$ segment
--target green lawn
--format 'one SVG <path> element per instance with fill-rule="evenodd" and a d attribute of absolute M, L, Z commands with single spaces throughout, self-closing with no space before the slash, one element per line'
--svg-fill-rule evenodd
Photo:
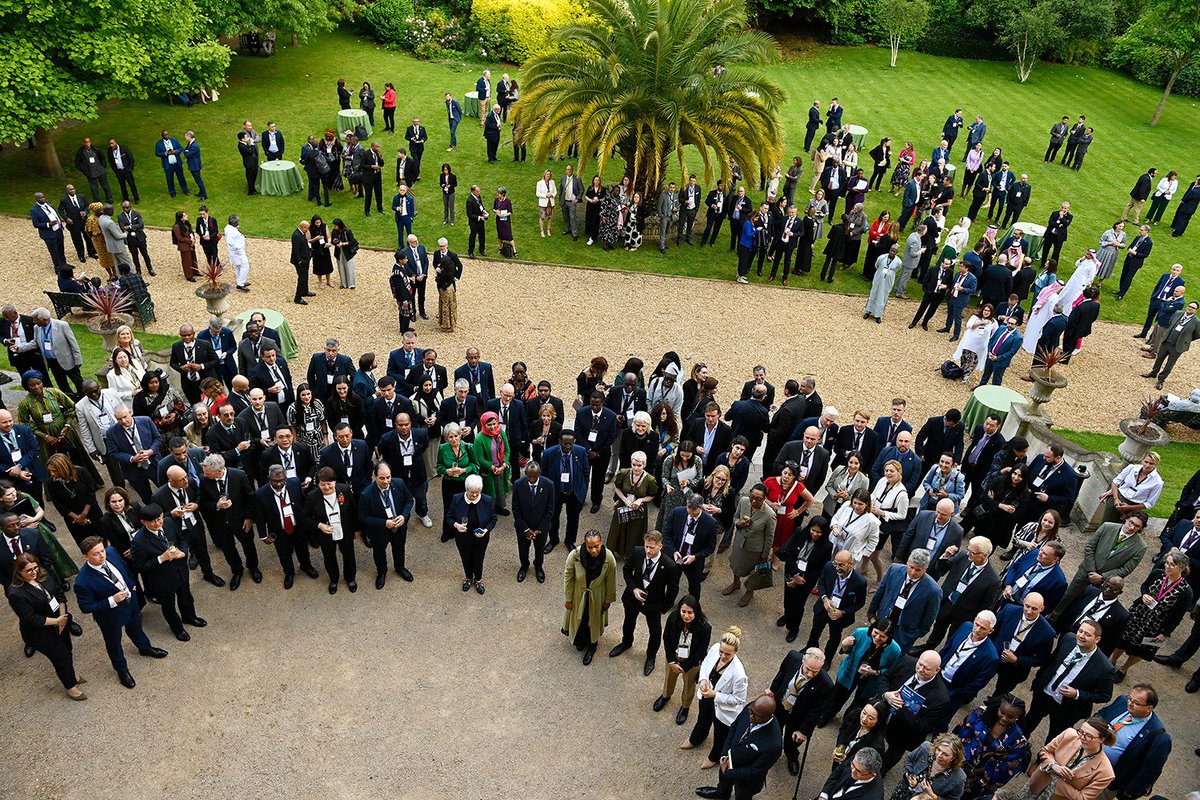
<path fill-rule="evenodd" d="M 1200 464 L 1200 444 L 1172 442 L 1156 451 L 1161 455 L 1160 474 L 1164 481 L 1164 490 L 1158 503 L 1148 512 L 1151 516 L 1165 519 L 1169 517 L 1182 489 Z M 1119 444 L 1123 440 L 1123 436 L 1069 430 L 1056 428 L 1055 432 L 1089 450 L 1116 453 Z"/>
<path fill-rule="evenodd" d="M 452 164 L 461 184 L 480 183 L 489 199 L 497 185 L 507 185 L 516 206 L 517 247 L 523 259 L 695 276 L 732 277 L 735 261 L 724 249 L 672 248 L 665 257 L 650 242 L 638 253 L 606 252 L 558 237 L 539 239 L 533 195 L 541 165 L 512 163 L 511 148 L 502 147 L 500 164 L 486 165 L 480 129 L 468 119 L 459 128 L 460 149 L 447 155 L 443 94 L 448 89 L 458 97 L 473 88 L 477 68 L 428 64 L 381 48 L 342 30 L 299 48 L 281 48 L 273 58 L 235 57 L 220 103 L 188 109 L 155 101 L 118 103 L 106 108 L 97 121 L 74 127 L 60 137 L 60 157 L 69 171 L 78 142 L 86 133 L 101 144 L 113 135 L 135 151 L 144 214 L 151 225 L 169 225 L 177 208 L 195 212 L 195 197 L 168 198 L 153 146 L 164 126 L 180 140 L 185 129 L 195 129 L 202 147 L 211 208 L 220 218 L 237 211 L 248 234 L 286 238 L 298 220 L 314 211 L 302 192 L 289 198 L 247 197 L 235 139 L 243 119 L 250 118 L 261 131 L 272 118 L 286 135 L 288 157 L 295 159 L 306 135 L 332 127 L 336 117 L 336 78 L 370 79 L 379 92 L 387 79 L 400 87 L 399 128 L 416 112 L 434 134 L 424 156 L 429 180 L 418 183 L 416 232 L 428 242 L 446 233 L 457 250 L 466 251 L 466 224 L 460 217 L 453 229 L 441 226 L 441 202 L 432 179 L 444 158 Z M 910 137 L 924 156 L 937 142 L 943 121 L 955 105 L 984 114 L 989 126 L 986 146 L 1002 145 L 1016 172 L 1028 172 L 1034 191 L 1024 218 L 1041 224 L 1063 199 L 1071 200 L 1076 217 L 1066 251 L 1073 261 L 1082 247 L 1093 244 L 1124 207 L 1130 187 L 1148 166 L 1179 169 L 1185 180 L 1195 172 L 1193 143 L 1200 140 L 1200 110 L 1193 99 L 1173 97 L 1157 130 L 1144 126 L 1159 92 L 1105 70 L 1039 65 L 1028 84 L 1017 83 L 1012 64 L 940 58 L 904 51 L 895 70 L 888 67 L 885 49 L 817 47 L 791 53 L 786 61 L 769 69 L 792 99 L 785 112 L 788 155 L 800 153 L 808 104 L 837 94 L 847 109 L 844 121 L 868 127 L 870 147 L 885 133 L 900 143 Z M 1050 125 L 1063 115 L 1085 113 L 1096 129 L 1096 140 L 1081 173 L 1041 163 Z M 1162 225 L 1153 254 L 1126 303 L 1105 300 L 1102 315 L 1107 319 L 1140 320 L 1151 283 L 1173 262 L 1184 260 L 1185 240 L 1171 239 Z M 32 192 L 39 189 L 57 199 L 62 189 L 37 176 L 32 152 L 0 160 L 0 211 L 27 214 Z M 389 247 L 396 242 L 391 214 L 363 219 L 360 205 L 338 196 L 327 216 L 344 216 L 364 244 Z M 899 200 L 884 194 L 868 196 L 868 215 L 874 217 L 884 206 L 898 212 Z M 855 275 L 841 273 L 834 290 L 863 292 L 868 286 Z M 390 167 L 402 134 L 378 134 Z M 816 288 L 815 272 L 798 286 Z M 604 176 L 610 181 L 619 174 L 614 166 Z M 385 182 L 385 203 L 393 191 Z"/>
<path fill-rule="evenodd" d="M 109 358 L 110 354 L 105 350 L 102 337 L 89 331 L 85 324 L 71 323 L 72 330 L 79 344 L 84 363 L 83 371 L 84 377 L 94 376 Z M 143 349 L 147 351 L 155 351 L 170 347 L 177 339 L 176 337 L 142 331 L 135 328 L 134 333 L 136 339 L 141 342 Z"/>

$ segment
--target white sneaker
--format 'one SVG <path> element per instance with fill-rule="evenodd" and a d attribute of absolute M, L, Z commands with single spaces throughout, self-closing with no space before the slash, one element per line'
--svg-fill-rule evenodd
<path fill-rule="evenodd" d="M 587 241 L 587 245 L 590 246 L 592 245 L 594 240 L 591 238 L 590 237 Z"/>
<path fill-rule="evenodd" d="M 737 283 L 742 284 L 748 284 L 748 280 L 742 276 L 738 276 L 736 280 Z"/>
<path fill-rule="evenodd" d="M 422 516 L 421 521 L 422 525 L 427 528 L 433 528 L 433 523 L 430 517 L 427 515 L 423 517 Z"/>

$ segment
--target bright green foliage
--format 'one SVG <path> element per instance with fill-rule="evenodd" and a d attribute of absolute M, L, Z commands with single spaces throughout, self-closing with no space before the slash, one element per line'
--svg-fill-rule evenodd
<path fill-rule="evenodd" d="M 550 38 L 553 29 L 579 19 L 581 6 L 570 0 L 473 0 L 472 5 L 473 23 L 487 58 L 509 61 L 520 64 L 537 54 L 551 49 Z"/>
<path fill-rule="evenodd" d="M 1133 68 L 1134 73 L 1140 77 L 1156 73 L 1167 75 L 1164 91 L 1148 124 L 1153 126 L 1158 124 L 1168 99 L 1181 72 L 1200 58 L 1200 0 L 1151 0 L 1128 32 L 1119 41 L 1113 58 L 1116 63 Z"/>
<path fill-rule="evenodd" d="M 273 30 L 280 33 L 294 35 L 301 41 L 307 41 L 318 31 L 332 29 L 331 16 L 344 17 L 347 11 L 336 3 L 310 3 L 303 0 L 251 0 L 247 2 L 230 2 L 226 0 L 196 0 L 199 9 L 208 22 L 207 28 L 217 35 L 235 37 L 244 32 Z"/>

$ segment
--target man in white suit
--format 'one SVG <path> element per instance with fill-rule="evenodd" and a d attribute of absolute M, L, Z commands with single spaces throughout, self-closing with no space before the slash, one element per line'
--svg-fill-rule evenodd
<path fill-rule="evenodd" d="M 236 275 L 235 281 L 237 289 L 244 292 L 250 292 L 249 273 L 250 267 L 245 247 L 246 239 L 239 229 L 240 219 L 237 214 L 231 214 L 228 219 L 228 223 L 224 230 L 224 235 L 230 264 L 235 267 Z"/>

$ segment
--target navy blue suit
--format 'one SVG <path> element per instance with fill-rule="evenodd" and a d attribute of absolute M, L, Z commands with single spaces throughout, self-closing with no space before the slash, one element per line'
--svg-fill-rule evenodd
<path fill-rule="evenodd" d="M 335 360 L 331 372 L 325 352 L 312 354 L 307 372 L 307 380 L 315 398 L 323 402 L 327 400 L 333 390 L 333 381 L 341 375 L 353 380 L 356 368 L 350 357 L 340 353 Z"/>
<path fill-rule="evenodd" d="M 749 443 L 747 458 L 752 458 L 756 450 L 762 443 L 764 435 L 770 430 L 769 410 L 760 401 L 752 399 L 734 401 L 726 412 L 724 419 L 730 423 L 731 431 L 733 436 L 743 436 Z"/>
<path fill-rule="evenodd" d="M 463 412 L 460 416 L 458 409 L 459 405 L 456 397 L 450 396 L 443 400 L 438 410 L 439 425 L 443 427 L 452 421 L 461 426 L 465 425 L 471 428 L 471 436 L 464 436 L 464 441 L 470 441 L 473 437 L 475 431 L 478 427 L 481 414 L 479 399 L 469 393 L 463 402 Z"/>
<path fill-rule="evenodd" d="M 814 609 L 812 629 L 806 647 L 820 647 L 820 636 L 828 625 L 830 633 L 825 649 L 827 663 L 831 663 L 842 638 L 842 632 L 854 623 L 855 615 L 866 605 L 868 594 L 866 577 L 854 569 L 846 579 L 843 586 L 840 582 L 832 561 L 825 563 L 817 588 L 818 600 Z M 845 613 L 836 621 L 830 618 L 825 608 L 824 599 L 839 597 L 837 609 Z"/>
<path fill-rule="evenodd" d="M 157 470 L 160 436 L 159 431 L 150 418 L 143 416 L 134 416 L 133 423 L 141 448 L 154 451 L 149 459 L 138 464 L 130 460 L 137 452 L 124 427 L 119 423 L 114 424 L 104 433 L 107 452 L 119 462 L 123 478 L 136 489 L 144 503 L 151 503 L 151 476 L 157 477 Z"/>
<path fill-rule="evenodd" d="M 1004 585 L 1013 588 L 1011 603 L 1020 603 L 1029 592 L 1035 591 L 1042 595 L 1045 605 L 1043 613 L 1048 615 L 1052 613 L 1065 594 L 1068 581 L 1060 565 L 1056 564 L 1048 570 L 1041 570 L 1035 578 L 1036 582 L 1031 585 L 1027 583 L 1018 589 L 1016 585 L 1035 565 L 1039 552 L 1038 547 L 1028 551 L 1012 561 L 1005 578 Z"/>
<path fill-rule="evenodd" d="M 1164 297 L 1169 300 L 1173 295 L 1175 287 L 1181 285 L 1187 285 L 1183 276 L 1173 277 L 1168 272 L 1160 276 L 1150 296 L 1148 311 L 1144 325 L 1139 335 L 1140 338 L 1145 338 L 1153 326 L 1157 315 L 1164 302 Z"/>
<path fill-rule="evenodd" d="M 605 476 L 611 453 L 612 446 L 618 434 L 616 415 L 611 409 L 602 408 L 596 425 L 596 414 L 589 405 L 578 410 L 574 425 L 576 441 L 587 449 L 591 468 L 590 473 L 591 501 L 593 506 L 599 506 L 603 497 Z"/>
<path fill-rule="evenodd" d="M 1055 509 L 1065 518 L 1069 517 L 1070 507 L 1078 493 L 1079 482 L 1072 468 L 1063 460 L 1039 482 L 1039 479 L 1046 467 L 1044 454 L 1038 454 L 1030 463 L 1027 475 L 1031 491 L 1023 509 L 1019 511 L 1019 518 L 1021 522 L 1037 519 L 1047 510 Z M 1049 497 L 1044 504 L 1034 496 L 1039 492 L 1043 492 Z M 1049 613 L 1049 606 L 1045 613 Z"/>
<path fill-rule="evenodd" d="M 912 588 L 897 621 L 893 639 L 904 653 L 919 639 L 929 632 L 936 620 L 941 600 L 941 588 L 931 576 L 926 573 Z M 874 596 L 869 608 L 869 615 L 877 617 L 890 615 L 907 579 L 907 566 L 903 564 L 893 564 L 889 568 Z"/>
<path fill-rule="evenodd" d="M 210 328 L 206 328 L 196 334 L 197 341 L 203 341 L 210 345 L 215 352 L 219 352 L 217 372 L 227 387 L 232 388 L 232 379 L 237 373 L 237 352 L 238 344 L 235 340 L 232 331 L 228 328 L 222 327 L 219 333 L 214 336 Z"/>
<path fill-rule="evenodd" d="M 42 497 L 42 483 L 49 478 L 47 469 L 41 458 L 40 446 L 29 425 L 15 423 L 9 435 L 0 436 L 0 471 L 5 472 L 4 477 L 15 485 L 18 490 L 29 493 L 41 503 Z M 27 482 L 6 472 L 14 466 L 19 466 L 22 470 L 32 473 L 32 480 Z M 14 462 L 12 444 L 14 439 L 21 457 Z"/>
<path fill-rule="evenodd" d="M 121 635 L 123 630 L 141 653 L 148 651 L 152 646 L 142 627 L 139 604 L 135 594 L 137 588 L 132 572 L 115 548 L 110 546 L 105 549 L 108 565 L 118 573 L 131 593 L 130 597 L 120 603 L 112 604 L 109 599 L 119 591 L 116 585 L 105 577 L 100 571 L 88 565 L 82 567 L 75 580 L 74 589 L 82 613 L 90 613 L 101 631 L 110 660 L 115 670 L 119 672 L 127 671 L 128 666 L 121 644 Z"/>
<path fill-rule="evenodd" d="M 389 354 L 387 365 L 387 374 L 392 377 L 399 383 L 404 383 L 408 372 L 422 365 L 424 356 L 424 349 L 415 346 L 412 351 L 406 352 L 402 347 L 394 350 Z"/>
<path fill-rule="evenodd" d="M 956 710 L 972 702 L 979 693 L 991 680 L 995 674 L 1000 663 L 999 656 L 996 646 L 990 638 L 985 638 L 967 657 L 947 681 L 950 699 L 950 709 L 946 719 L 947 725 Z M 973 628 L 973 621 L 968 621 L 961 624 L 940 652 L 942 659 L 943 670 L 961 644 L 966 640 Z"/>
<path fill-rule="evenodd" d="M 470 519 L 471 505 L 467 502 L 465 493 L 455 494 L 445 513 L 447 529 L 455 531 L 455 539 L 464 570 L 465 579 L 469 581 L 481 581 L 484 561 L 491 534 L 497 523 L 496 509 L 494 499 L 486 494 L 481 494 L 475 506 L 475 526 L 468 520 L 466 532 L 460 532 L 449 526 Z M 480 530 L 485 532 L 481 535 L 477 535 Z"/>
<path fill-rule="evenodd" d="M 694 528 L 694 541 L 689 545 L 685 545 L 684 539 L 688 529 L 690 517 L 685 506 L 676 507 L 664 521 L 663 532 L 663 546 L 666 554 L 671 555 L 679 553 L 683 556 L 692 555 L 696 559 L 690 564 L 679 564 L 680 571 L 688 578 L 688 593 L 699 600 L 705 560 L 715 551 L 717 542 L 717 521 L 709 514 L 702 510 L 696 521 Z"/>
<path fill-rule="evenodd" d="M 1056 632 L 1043 615 L 1039 616 L 1032 627 L 1027 629 L 1014 651 L 1017 661 L 1011 664 L 1001 662 L 997 672 L 998 677 L 996 693 L 1001 694 L 1011 691 L 1026 680 L 1033 669 L 1047 662 L 1052 652 Z M 1006 650 L 1016 634 L 1024 626 L 1024 611 L 1021 605 L 1006 605 L 997 615 L 997 624 L 990 638 L 999 654 Z"/>
<path fill-rule="evenodd" d="M 463 379 L 467 380 L 470 385 L 468 392 L 477 397 L 485 403 L 496 396 L 492 367 L 489 363 L 480 361 L 475 368 L 471 368 L 469 364 L 463 364 L 454 371 L 454 380 Z"/>
<path fill-rule="evenodd" d="M 564 541 L 569 549 L 575 546 L 580 512 L 587 496 L 590 469 L 587 457 L 587 449 L 575 443 L 568 454 L 564 454 L 562 445 L 551 446 L 544 451 L 541 463 L 543 475 L 556 485 L 555 505 L 550 527 L 548 547 L 559 543 L 559 521 L 563 507 L 567 508 L 567 527 Z M 563 474 L 568 475 L 569 481 L 563 481 Z"/>
<path fill-rule="evenodd" d="M 1136 735 L 1129 741 L 1113 766 L 1115 778 L 1108 788 L 1120 798 L 1138 798 L 1149 794 L 1162 771 L 1172 750 L 1172 737 L 1166 730 L 1157 713 L 1152 713 L 1140 727 Z M 1122 721 L 1127 716 L 1129 695 L 1125 694 L 1119 697 L 1110 705 L 1098 712 L 1097 716 L 1112 724 Z"/>
<path fill-rule="evenodd" d="M 273 394 L 267 390 L 276 385 L 276 381 L 272 375 L 270 368 L 265 361 L 260 361 L 252 368 L 247 376 L 251 387 L 262 389 L 266 395 L 266 400 L 275 402 L 279 407 L 281 412 L 286 413 L 288 407 L 295 399 L 294 385 L 289 367 L 281 355 L 277 355 L 274 367 L 278 367 L 282 380 L 283 391 Z"/>
<path fill-rule="evenodd" d="M 346 468 L 340 446 L 335 442 L 322 449 L 317 468 L 328 467 L 334 470 L 337 475 L 337 482 L 350 484 L 357 496 L 361 497 L 362 492 L 371 481 L 371 461 L 370 450 L 366 442 L 360 439 L 352 439 L 350 447 L 351 463 L 349 472 Z"/>
<path fill-rule="evenodd" d="M 912 425 L 907 421 L 902 419 L 896 426 L 895 431 L 892 430 L 892 421 L 890 416 L 881 416 L 875 421 L 874 430 L 878 439 L 878 447 L 882 449 L 890 446 L 894 446 L 896 436 L 902 432 L 912 432 Z"/>
<path fill-rule="evenodd" d="M 405 569 L 405 549 L 408 524 L 414 500 L 406 485 L 402 481 L 393 479 L 388 490 L 393 514 L 404 517 L 404 524 L 390 529 L 385 524 L 392 516 L 384 502 L 384 493 L 374 481 L 367 486 L 360 496 L 359 517 L 363 535 L 370 540 L 378 575 L 382 577 L 387 573 L 387 549 L 391 545 L 394 567 L 398 573 Z"/>

